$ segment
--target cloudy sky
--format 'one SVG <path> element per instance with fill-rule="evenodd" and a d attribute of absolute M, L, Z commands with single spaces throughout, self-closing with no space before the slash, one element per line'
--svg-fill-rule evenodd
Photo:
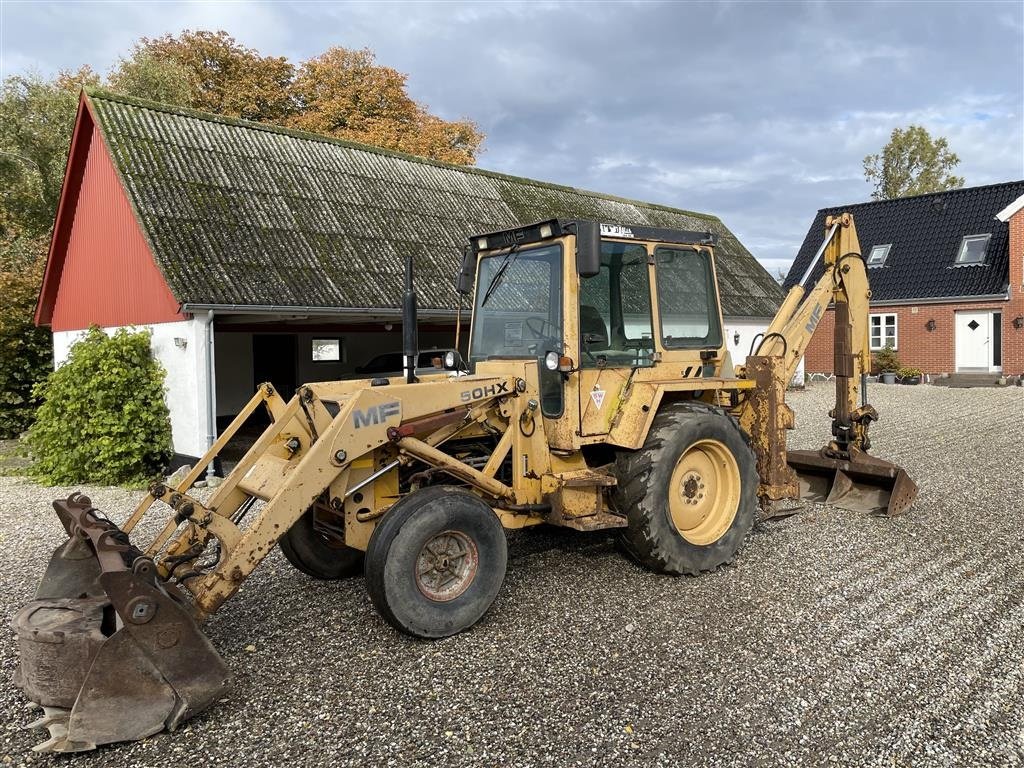
<path fill-rule="evenodd" d="M 246 45 L 298 62 L 333 45 L 373 48 L 380 62 L 409 74 L 409 92 L 441 116 L 474 118 L 488 136 L 480 167 L 718 215 L 773 273 L 788 267 L 818 207 L 866 200 L 872 190 L 862 177 L 862 158 L 884 146 L 893 127 L 916 123 L 948 138 L 969 186 L 1024 178 L 1024 2 L 611 3 L 489 3 L 53 2 L 0 0 L 0 64 L 4 76 L 32 69 L 45 75 L 86 64 L 105 73 L 137 38 L 191 29 L 224 29 Z"/>

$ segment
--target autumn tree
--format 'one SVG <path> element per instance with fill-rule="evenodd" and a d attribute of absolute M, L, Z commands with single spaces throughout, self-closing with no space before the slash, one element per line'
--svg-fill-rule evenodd
<path fill-rule="evenodd" d="M 116 90 L 145 97 L 145 93 L 131 93 L 141 83 L 156 82 L 173 103 L 213 113 L 257 121 L 282 122 L 292 113 L 292 99 L 288 91 L 295 70 L 285 57 L 262 56 L 259 52 L 240 44 L 224 31 L 185 31 L 176 37 L 168 34 L 154 39 L 142 38 L 131 53 L 110 75 L 110 84 Z M 173 87 L 174 71 L 157 63 L 172 64 L 183 81 L 176 91 Z"/>
<path fill-rule="evenodd" d="M 948 143 L 944 137 L 933 138 L 926 129 L 920 126 L 911 125 L 904 129 L 897 128 L 892 131 L 889 142 L 880 153 L 864 157 L 864 168 L 865 178 L 874 185 L 873 200 L 884 200 L 959 188 L 965 184 L 964 178 L 952 174 L 952 170 L 959 164 L 959 157 L 949 150 Z"/>
<path fill-rule="evenodd" d="M 483 138 L 476 125 L 467 120 L 447 121 L 429 113 L 426 108 L 412 99 L 406 91 L 407 75 L 376 63 L 374 54 L 366 49 L 356 51 L 335 47 L 301 64 L 290 88 L 296 105 L 288 124 L 304 130 L 428 157 L 445 162 L 467 165 L 473 163 Z"/>
<path fill-rule="evenodd" d="M 406 91 L 407 75 L 376 63 L 373 52 L 335 47 L 294 67 L 283 57 L 265 56 L 240 44 L 225 32 L 185 31 L 181 35 L 141 40 L 110 74 L 110 86 L 119 92 L 228 116 L 273 123 L 463 165 L 474 163 L 484 136 L 470 120 L 448 121 L 430 113 L 426 107 L 413 100 Z"/>

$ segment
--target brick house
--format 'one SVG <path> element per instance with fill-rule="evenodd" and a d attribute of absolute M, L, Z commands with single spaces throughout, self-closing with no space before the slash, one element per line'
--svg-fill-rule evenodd
<path fill-rule="evenodd" d="M 777 283 L 718 217 L 483 170 L 457 166 L 264 124 L 255 124 L 88 89 L 82 94 L 35 320 L 53 331 L 55 365 L 61 364 L 84 329 L 94 324 L 110 331 L 127 325 L 151 330 L 153 352 L 168 372 L 166 384 L 175 451 L 182 457 L 200 456 L 223 425 L 249 400 L 258 382 L 269 381 L 287 395 L 303 382 L 345 378 L 375 355 L 401 350 L 400 310 L 404 257 L 411 253 L 416 264 L 421 348 L 452 346 L 457 314 L 454 283 L 467 235 L 553 217 L 601 219 L 610 222 L 714 232 L 719 238 L 717 269 L 729 350 L 737 360 L 769 323 L 783 296 Z"/>
<path fill-rule="evenodd" d="M 818 211 L 784 284 L 787 290 L 800 280 L 823 237 L 825 216 L 850 211 L 854 216 L 872 290 L 870 322 L 871 350 L 878 350 L 891 342 L 903 366 L 918 368 L 931 375 L 947 373 L 996 373 L 1014 377 L 1024 374 L 1024 180 L 884 201 L 832 207 Z M 834 320 L 831 310 L 826 312 L 806 351 L 804 366 L 808 374 L 833 372 L 832 343 Z M 808 285 L 820 277 L 823 267 L 818 266 Z"/>

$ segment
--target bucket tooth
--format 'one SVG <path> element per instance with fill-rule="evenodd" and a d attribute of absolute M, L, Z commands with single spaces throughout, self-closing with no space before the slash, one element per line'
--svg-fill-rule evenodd
<path fill-rule="evenodd" d="M 36 753 L 71 752 L 88 751 L 96 748 L 95 743 L 68 740 L 69 727 L 68 723 L 70 714 L 68 709 L 54 707 L 43 707 L 45 715 L 25 728 L 27 729 L 46 728 L 49 734 L 49 738 L 32 748 Z"/>

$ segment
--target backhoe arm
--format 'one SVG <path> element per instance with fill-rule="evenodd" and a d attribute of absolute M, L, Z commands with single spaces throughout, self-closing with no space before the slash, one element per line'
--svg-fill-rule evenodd
<path fill-rule="evenodd" d="M 870 369 L 869 324 L 870 287 L 852 215 L 845 213 L 826 218 L 826 236 L 799 283 L 791 289 L 754 354 L 748 358 L 742 375 L 758 382 L 758 386 L 736 410 L 757 454 L 762 504 L 800 495 L 804 499 L 826 501 L 835 505 L 893 515 L 908 508 L 918 489 L 902 468 L 867 454 L 870 444 L 867 428 L 879 416 L 866 400 L 866 373 Z M 819 451 L 787 451 L 785 432 L 793 427 L 793 412 L 785 403 L 785 390 L 794 375 L 814 333 L 829 304 L 833 304 L 835 403 L 831 411 L 831 439 Z M 821 259 L 824 265 L 823 275 L 809 290 L 803 287 Z"/>
<path fill-rule="evenodd" d="M 869 344 L 868 309 L 871 292 L 853 218 L 849 213 L 826 218 L 827 235 L 799 284 L 792 288 L 766 332 L 757 354 L 767 356 L 781 356 L 784 360 L 783 374 L 786 382 L 792 380 L 809 343 L 828 305 L 834 303 L 834 372 L 836 379 L 836 403 L 832 413 L 835 442 L 833 450 L 847 455 L 851 445 L 860 450 L 868 449 L 867 425 L 878 416 L 864 398 L 865 376 L 871 365 Z M 824 260 L 825 269 L 821 277 L 809 291 L 802 287 L 820 259 Z"/>

